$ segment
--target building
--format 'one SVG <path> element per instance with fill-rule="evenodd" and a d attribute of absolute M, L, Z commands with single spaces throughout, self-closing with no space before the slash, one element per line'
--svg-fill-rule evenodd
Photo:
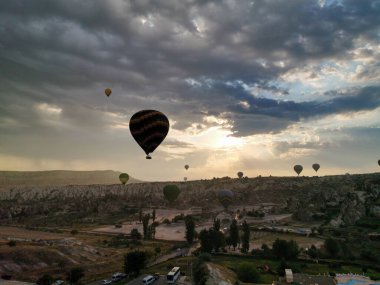
<path fill-rule="evenodd" d="M 285 277 L 286 283 L 292 283 L 293 281 L 293 273 L 291 269 L 285 269 Z"/>

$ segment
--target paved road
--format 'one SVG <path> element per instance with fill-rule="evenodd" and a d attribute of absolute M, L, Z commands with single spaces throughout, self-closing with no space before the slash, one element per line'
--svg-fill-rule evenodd
<path fill-rule="evenodd" d="M 184 248 L 180 251 L 176 251 L 178 250 L 173 251 L 170 253 L 163 255 L 159 257 L 155 260 L 147 264 L 147 268 L 151 267 L 152 266 L 166 261 L 174 258 L 177 257 L 182 256 L 180 255 L 186 256 L 189 254 L 189 250 L 188 248 Z M 86 284 L 89 285 L 100 285 L 103 279 L 101 280 L 96 281 Z M 162 279 L 158 280 L 153 284 L 157 285 L 161 284 L 161 283 L 160 284 L 161 280 Z M 141 285 L 142 283 L 141 281 L 143 277 L 140 276 L 140 283 L 130 283 L 133 284 L 139 284 Z M 111 276 L 107 278 L 108 280 L 111 279 Z M 167 283 L 162 283 L 162 284 L 166 284 Z M 112 284 L 113 283 L 109 284 L 112 285 Z"/>
<path fill-rule="evenodd" d="M 147 276 L 147 274 L 143 274 L 145 275 L 141 275 L 135 279 L 125 284 L 128 285 L 142 285 L 142 282 L 143 278 Z M 151 285 L 166 285 L 166 276 L 162 276 L 164 275 L 160 276 L 159 280 L 157 280 Z"/>

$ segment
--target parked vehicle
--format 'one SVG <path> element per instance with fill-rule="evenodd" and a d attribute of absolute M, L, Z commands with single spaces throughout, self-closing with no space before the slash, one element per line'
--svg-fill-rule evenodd
<path fill-rule="evenodd" d="M 142 284 L 147 285 L 154 283 L 156 280 L 154 276 L 153 275 L 149 275 L 145 277 L 144 277 L 142 281 Z"/>
<path fill-rule="evenodd" d="M 102 280 L 101 283 L 101 285 L 108 285 L 112 283 L 112 281 L 110 280 Z"/>
<path fill-rule="evenodd" d="M 173 268 L 167 275 L 167 283 L 170 284 L 174 284 L 180 276 L 180 267 L 173 267 Z"/>
<path fill-rule="evenodd" d="M 117 282 L 121 280 L 127 276 L 125 273 L 116 273 L 112 275 L 112 282 Z"/>

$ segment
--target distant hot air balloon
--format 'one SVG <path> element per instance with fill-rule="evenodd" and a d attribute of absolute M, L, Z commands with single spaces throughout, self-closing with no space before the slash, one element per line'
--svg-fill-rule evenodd
<path fill-rule="evenodd" d="M 189 169 L 189 165 L 186 165 L 184 166 L 187 171 Z"/>
<path fill-rule="evenodd" d="M 184 181 L 187 181 L 187 177 L 184 177 Z"/>
<path fill-rule="evenodd" d="M 163 193 L 165 197 L 171 205 L 175 200 L 176 200 L 180 193 L 180 189 L 175 185 L 166 185 L 163 189 Z"/>
<path fill-rule="evenodd" d="M 165 138 L 169 130 L 169 122 L 167 117 L 162 113 L 158 111 L 152 110 L 143 110 L 136 113 L 131 117 L 129 125 L 130 131 L 132 135 L 136 141 L 144 151 L 147 159 L 151 159 L 150 153 L 152 153 L 161 143 Z"/>
<path fill-rule="evenodd" d="M 378 165 L 380 166 L 380 158 L 378 161 Z"/>
<path fill-rule="evenodd" d="M 243 176 L 244 175 L 243 172 L 238 172 L 237 175 L 240 180 Z"/>
<path fill-rule="evenodd" d="M 295 165 L 294 168 L 294 170 L 298 175 L 302 172 L 303 168 L 301 165 Z"/>
<path fill-rule="evenodd" d="M 232 191 L 228 190 L 220 190 L 218 193 L 218 198 L 220 203 L 222 204 L 225 209 L 226 211 L 228 207 L 228 206 L 232 204 L 234 196 L 234 193 Z"/>
<path fill-rule="evenodd" d="M 127 183 L 129 179 L 129 175 L 126 173 L 121 173 L 119 176 L 119 180 L 120 180 L 122 184 L 126 184 Z"/>
<path fill-rule="evenodd" d="M 317 173 L 318 169 L 319 171 L 320 165 L 316 163 L 312 165 L 312 167 Z"/>
<path fill-rule="evenodd" d="M 110 88 L 106 88 L 105 91 L 105 93 L 107 96 L 108 97 L 111 95 L 112 91 Z"/>

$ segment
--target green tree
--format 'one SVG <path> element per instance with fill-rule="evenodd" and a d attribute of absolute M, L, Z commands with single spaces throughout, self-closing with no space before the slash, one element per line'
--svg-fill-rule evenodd
<path fill-rule="evenodd" d="M 188 243 L 189 244 L 191 245 L 192 244 L 194 240 L 195 230 L 195 223 L 192 217 L 190 216 L 186 216 L 185 220 L 186 230 L 186 239 Z"/>
<path fill-rule="evenodd" d="M 214 230 L 214 228 L 210 228 L 209 231 L 209 233 L 212 245 L 215 251 L 215 252 L 219 252 L 219 250 L 220 248 L 225 246 L 226 244 L 226 242 L 224 234 L 222 232 Z"/>
<path fill-rule="evenodd" d="M 213 229 L 216 231 L 219 231 L 220 229 L 220 219 L 214 219 L 213 225 Z"/>
<path fill-rule="evenodd" d="M 142 209 L 140 206 L 139 213 L 139 222 L 141 223 L 143 218 L 143 214 Z"/>
<path fill-rule="evenodd" d="M 141 251 L 133 251 L 124 256 L 124 269 L 126 274 L 132 273 L 136 276 L 138 276 L 141 270 L 145 268 L 147 257 L 146 253 Z"/>
<path fill-rule="evenodd" d="M 298 255 L 299 255 L 300 251 L 299 247 L 296 241 L 292 240 L 288 241 L 288 259 L 293 260 L 293 259 L 297 259 Z"/>
<path fill-rule="evenodd" d="M 131 230 L 131 234 L 130 232 L 132 240 L 136 241 L 141 239 L 142 237 L 141 233 L 137 230 L 139 229 L 134 228 Z"/>
<path fill-rule="evenodd" d="M 232 244 L 231 238 L 232 237 L 228 236 L 225 238 L 226 244 L 229 248 L 229 250 Z"/>
<path fill-rule="evenodd" d="M 67 279 L 70 283 L 71 284 L 75 284 L 79 282 L 79 280 L 85 276 L 84 271 L 84 269 L 77 267 L 79 268 L 74 268 L 69 271 L 67 275 Z"/>
<path fill-rule="evenodd" d="M 273 245 L 272 249 L 273 253 L 277 258 L 282 259 L 289 260 L 296 259 L 299 253 L 299 251 L 298 244 L 294 241 L 292 240 L 288 242 L 285 240 L 276 239 L 276 240 Z"/>
<path fill-rule="evenodd" d="M 244 221 L 242 227 L 243 234 L 241 238 L 242 242 L 242 252 L 244 253 L 248 253 L 249 249 L 250 232 L 250 228 L 246 221 Z"/>
<path fill-rule="evenodd" d="M 289 268 L 290 266 L 286 263 L 285 259 L 281 259 L 281 261 L 277 268 L 277 273 L 281 276 L 285 276 L 285 269 Z"/>
<path fill-rule="evenodd" d="M 308 254 L 310 258 L 315 259 L 318 257 L 318 251 L 316 247 L 314 246 L 316 245 L 312 245 L 308 250 Z"/>
<path fill-rule="evenodd" d="M 231 244 L 235 250 L 236 247 L 239 242 L 239 231 L 237 223 L 238 222 L 234 219 L 231 224 L 230 227 L 230 234 Z"/>
<path fill-rule="evenodd" d="M 277 238 L 273 244 L 272 250 L 275 256 L 280 259 L 283 258 L 285 258 L 286 259 L 288 254 L 287 251 L 288 250 L 287 245 L 287 241 L 285 240 L 281 240 Z"/>
<path fill-rule="evenodd" d="M 262 257 L 265 258 L 272 258 L 273 256 L 272 250 L 270 249 L 268 245 L 264 243 L 264 245 L 263 243 L 261 247 L 262 253 Z"/>
<path fill-rule="evenodd" d="M 51 285 L 53 281 L 53 280 L 52 276 L 48 275 L 49 274 L 44 274 L 43 276 L 39 278 L 36 282 L 36 284 L 41 285 Z"/>
<path fill-rule="evenodd" d="M 144 239 L 148 239 L 149 237 L 148 228 L 150 216 L 151 215 L 147 214 L 145 215 L 144 215 L 142 220 L 143 226 L 143 235 Z"/>
<path fill-rule="evenodd" d="M 212 240 L 211 238 L 210 231 L 205 229 L 204 229 L 200 231 L 199 235 L 199 239 L 201 243 L 201 247 L 200 248 L 201 252 L 211 252 L 213 248 Z"/>
<path fill-rule="evenodd" d="M 253 263 L 247 262 L 243 262 L 239 264 L 237 268 L 237 275 L 238 277 L 242 282 L 257 283 L 259 282 L 260 276 Z"/>
<path fill-rule="evenodd" d="M 334 258 L 338 257 L 339 251 L 340 251 L 339 244 L 336 240 L 331 238 L 327 238 L 324 243 L 324 247 L 326 251 L 329 256 Z"/>
<path fill-rule="evenodd" d="M 150 225 L 149 224 L 147 228 L 146 239 L 151 239 L 152 237 L 152 226 Z"/>
<path fill-rule="evenodd" d="M 150 226 L 150 238 L 154 238 L 153 239 L 155 238 L 156 230 L 156 224 L 154 223 L 153 222 Z"/>
<path fill-rule="evenodd" d="M 152 214 L 152 221 L 155 222 L 156 218 L 156 211 L 157 210 L 153 209 Z"/>

